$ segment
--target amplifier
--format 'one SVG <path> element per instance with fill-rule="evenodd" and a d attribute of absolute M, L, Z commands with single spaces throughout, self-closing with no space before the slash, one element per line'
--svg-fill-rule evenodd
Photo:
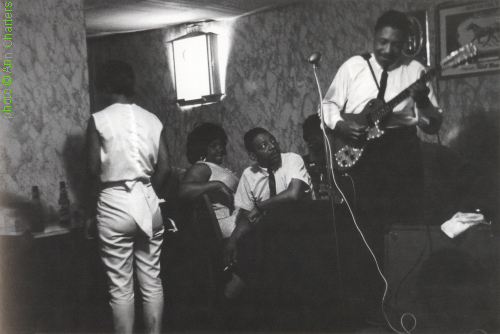
<path fill-rule="evenodd" d="M 469 332 L 475 329 L 482 329 L 488 332 L 499 330 L 500 300 L 499 270 L 500 266 L 500 230 L 489 226 L 480 225 L 471 228 L 455 238 L 451 239 L 437 226 L 394 226 L 385 238 L 385 273 L 389 286 L 386 302 L 388 312 L 398 317 L 405 313 L 411 313 L 416 317 L 418 330 L 445 332 Z"/>

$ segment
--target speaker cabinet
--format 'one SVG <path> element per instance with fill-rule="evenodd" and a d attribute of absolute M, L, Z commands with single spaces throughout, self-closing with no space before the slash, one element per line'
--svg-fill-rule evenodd
<path fill-rule="evenodd" d="M 488 226 L 480 225 L 471 228 L 453 239 L 449 238 L 438 226 L 394 226 L 385 238 L 385 272 L 389 286 L 386 302 L 388 312 L 398 318 L 405 313 L 411 313 L 416 317 L 418 332 L 455 333 L 472 331 L 476 329 L 482 329 L 488 332 L 499 330 L 500 299 L 499 269 L 500 251 L 499 230 Z"/>

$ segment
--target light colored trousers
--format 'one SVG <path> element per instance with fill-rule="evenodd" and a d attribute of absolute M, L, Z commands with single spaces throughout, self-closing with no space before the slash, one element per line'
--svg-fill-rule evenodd
<path fill-rule="evenodd" d="M 100 253 L 107 273 L 111 298 L 110 304 L 129 305 L 134 303 L 133 270 L 135 268 L 143 299 L 143 303 L 149 303 L 153 304 L 163 302 L 163 290 L 160 275 L 160 254 L 164 231 L 161 213 L 158 204 L 158 200 L 150 184 L 144 186 L 145 200 L 137 201 L 130 195 L 131 193 L 125 185 L 115 185 L 101 189 L 97 210 L 97 224 L 100 241 Z M 150 210 L 152 219 L 152 230 L 153 234 L 151 238 L 142 231 L 131 214 L 130 208 L 135 205 L 145 205 L 144 210 Z"/>

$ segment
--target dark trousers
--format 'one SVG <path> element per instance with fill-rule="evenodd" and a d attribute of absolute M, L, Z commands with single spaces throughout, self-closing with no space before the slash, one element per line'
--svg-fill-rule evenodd
<path fill-rule="evenodd" d="M 378 225 L 377 229 L 387 230 L 392 225 L 413 225 L 421 223 L 422 204 L 424 184 L 422 155 L 419 138 L 416 136 L 416 127 L 408 127 L 399 129 L 389 130 L 380 138 L 368 141 L 360 161 L 347 173 L 353 178 L 356 197 L 356 205 L 361 225 L 368 230 L 375 229 L 374 225 Z"/>
<path fill-rule="evenodd" d="M 238 262 L 236 268 L 237 273 L 250 288 L 255 304 L 259 310 L 258 318 L 259 326 L 256 330 L 277 331 L 326 331 L 336 312 L 340 314 L 339 307 L 333 300 L 338 300 L 338 282 L 336 278 L 336 260 L 332 236 L 328 229 L 329 222 L 324 219 L 319 222 L 318 218 L 307 216 L 314 215 L 315 211 L 308 211 L 297 204 L 274 212 L 270 210 L 263 221 L 238 241 Z M 324 218 L 329 216 L 323 213 Z"/>
<path fill-rule="evenodd" d="M 355 214 L 356 220 L 368 244 L 374 253 L 382 271 L 384 270 L 384 234 L 388 232 L 392 225 L 410 225 L 421 224 L 423 192 L 424 187 L 422 154 L 415 127 L 408 127 L 388 131 L 380 138 L 368 141 L 361 158 L 356 165 L 347 172 L 353 182 L 343 183 L 344 187 L 351 187 L 349 193 L 354 195 L 352 206 L 356 207 Z M 365 283 L 362 287 L 364 298 L 371 304 L 370 309 L 379 309 L 383 292 L 385 287 L 370 253 L 362 246 L 353 255 Z"/>

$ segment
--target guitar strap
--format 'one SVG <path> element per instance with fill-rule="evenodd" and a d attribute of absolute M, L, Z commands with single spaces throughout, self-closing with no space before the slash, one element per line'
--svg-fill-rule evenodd
<path fill-rule="evenodd" d="M 373 77 L 376 85 L 379 90 L 380 90 L 380 88 L 374 72 L 370 62 L 369 61 L 370 57 L 371 59 L 371 54 L 368 53 L 360 55 L 367 62 Z"/>
<path fill-rule="evenodd" d="M 360 56 L 367 61 L 369 67 L 373 77 L 376 85 L 378 90 L 380 90 L 380 88 L 374 72 L 369 60 L 371 58 L 371 54 L 367 53 L 363 54 L 360 55 Z M 347 101 L 346 101 L 341 111 L 340 112 L 341 115 L 344 114 L 347 103 Z"/>

